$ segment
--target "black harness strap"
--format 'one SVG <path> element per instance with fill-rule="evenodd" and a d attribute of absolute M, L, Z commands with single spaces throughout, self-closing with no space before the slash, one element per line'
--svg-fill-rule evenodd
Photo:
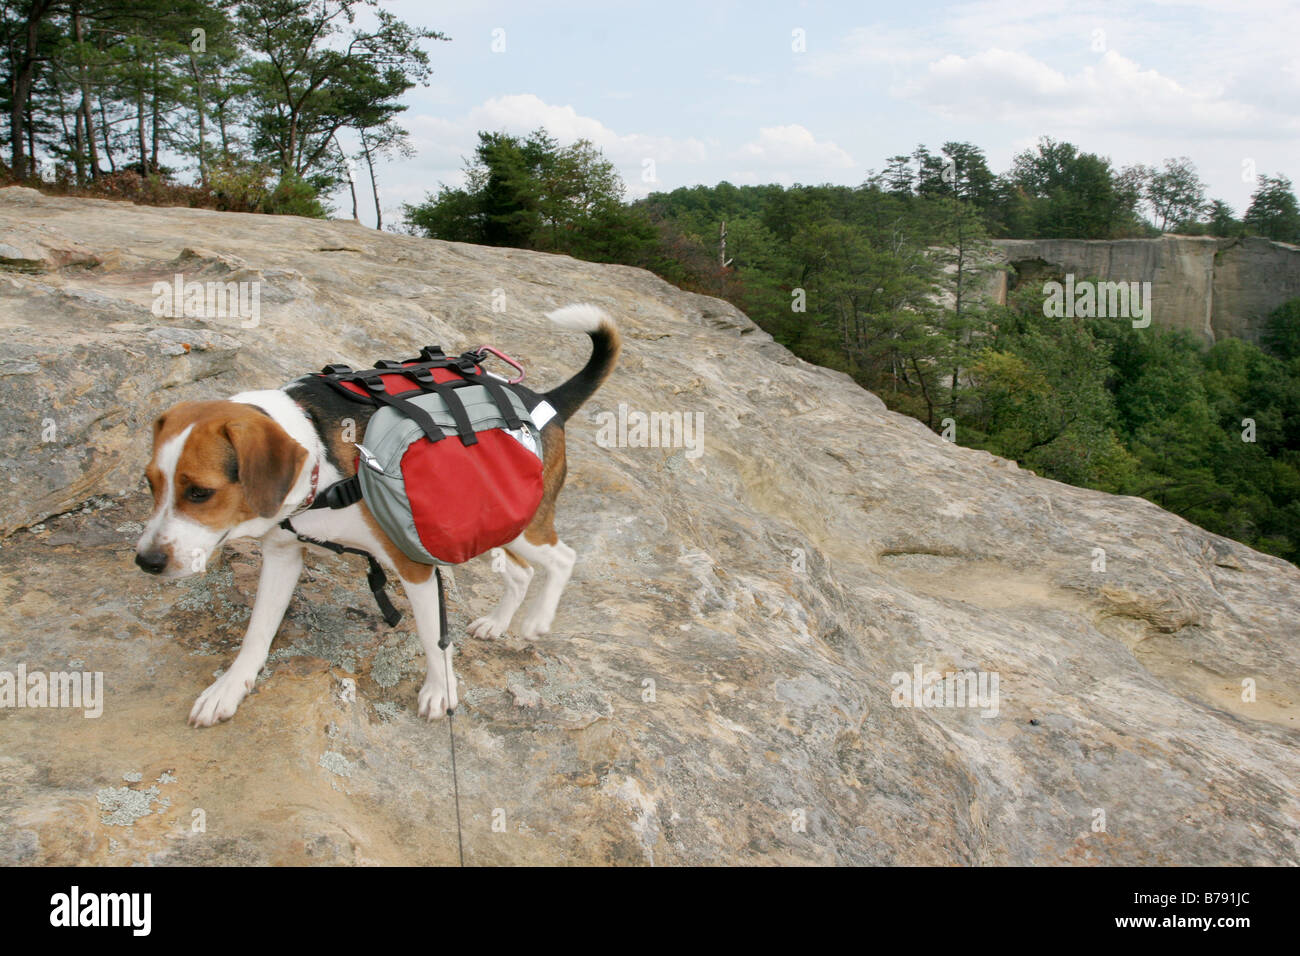
<path fill-rule="evenodd" d="M 400 397 L 388 394 L 381 380 L 376 379 L 373 383 L 369 381 L 365 383 L 372 398 L 394 408 L 417 423 L 431 443 L 444 439 L 445 434 L 441 428 L 428 413 L 418 406 Z M 460 414 L 464 414 L 463 407 Z"/>
<path fill-rule="evenodd" d="M 444 650 L 451 644 L 448 637 L 447 612 L 443 580 L 440 567 L 435 566 L 435 575 L 437 583 L 440 612 L 439 633 L 438 647 Z"/>
<path fill-rule="evenodd" d="M 518 430 L 523 428 L 523 424 L 515 412 L 514 407 L 506 393 L 501 382 L 486 373 L 479 373 L 474 380 L 485 388 L 495 403 L 506 424 L 507 429 Z"/>
<path fill-rule="evenodd" d="M 454 420 L 457 433 L 464 446 L 476 444 L 478 439 L 463 403 L 452 387 L 444 383 L 439 383 L 434 380 L 431 373 L 426 370 L 421 374 L 411 374 L 411 378 L 425 391 L 431 391 L 442 398 Z"/>
<path fill-rule="evenodd" d="M 450 359 L 438 346 L 424 346 L 417 358 L 403 361 L 383 360 L 376 362 L 374 368 L 355 370 L 345 365 L 335 364 L 326 366 L 321 373 L 332 387 L 350 399 L 388 405 L 415 421 L 430 441 L 435 442 L 445 437 L 445 432 L 428 414 L 401 396 L 388 392 L 383 380 L 383 375 L 398 374 L 415 383 L 422 391 L 435 393 L 441 397 L 454 421 L 457 434 L 465 446 L 476 444 L 478 439 L 457 389 L 472 384 L 482 385 L 498 409 L 507 429 L 518 430 L 524 427 L 506 391 L 507 384 L 480 368 L 483 353 L 471 351 Z M 432 373 L 433 369 L 443 369 L 459 376 L 459 381 L 437 382 Z M 366 393 L 362 396 L 345 387 L 344 382 L 362 386 Z"/>
<path fill-rule="evenodd" d="M 369 566 L 367 575 L 368 585 L 385 621 L 390 627 L 395 626 L 400 622 L 403 614 L 393 605 L 386 592 L 387 579 L 385 572 L 371 553 L 362 549 L 345 546 L 334 542 L 320 540 L 298 533 L 293 527 L 288 517 L 280 523 L 280 527 L 294 534 L 299 541 L 322 547 L 338 554 L 347 553 L 361 555 L 367 559 Z"/>

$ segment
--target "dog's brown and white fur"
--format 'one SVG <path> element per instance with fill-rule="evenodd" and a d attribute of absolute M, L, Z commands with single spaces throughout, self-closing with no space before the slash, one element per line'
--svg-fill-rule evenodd
<path fill-rule="evenodd" d="M 438 649 L 440 609 L 433 567 L 409 560 L 383 533 L 362 501 L 345 509 L 296 512 L 311 498 L 315 469 L 320 490 L 356 472 L 356 449 L 343 439 L 343 419 L 351 419 L 355 435 L 361 435 L 372 408 L 348 400 L 307 377 L 277 390 L 245 392 L 223 401 L 184 402 L 173 407 L 156 419 L 152 460 L 145 471 L 155 504 L 136 549 L 136 562 L 143 570 L 172 579 L 200 572 L 226 539 L 237 537 L 260 537 L 263 561 L 256 598 L 242 647 L 230 668 L 198 697 L 188 719 L 193 726 L 210 726 L 231 717 L 250 690 L 263 665 L 303 568 L 303 544 L 278 524 L 292 514 L 295 529 L 303 535 L 368 550 L 402 581 L 428 662 L 427 676 L 418 696 L 418 713 L 432 721 L 458 706 L 451 651 Z M 537 566 L 546 572 L 546 581 L 525 614 L 518 633 L 529 640 L 548 633 L 577 554 L 555 535 L 554 505 L 566 475 L 564 423 L 612 372 L 622 344 L 613 322 L 597 307 L 577 304 L 548 315 L 559 328 L 587 333 L 593 341 L 592 355 L 580 373 L 549 393 L 529 393 L 534 402 L 547 401 L 557 413 L 541 430 L 545 494 L 525 532 L 504 547 L 504 595 L 494 611 L 469 623 L 468 633 L 481 639 L 503 634 L 521 604 Z"/>

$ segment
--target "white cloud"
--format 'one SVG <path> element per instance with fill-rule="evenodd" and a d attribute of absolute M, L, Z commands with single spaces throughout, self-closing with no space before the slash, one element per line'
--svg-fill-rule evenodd
<path fill-rule="evenodd" d="M 970 121 L 1005 121 L 1092 130 L 1125 130 L 1195 136 L 1288 135 L 1297 127 L 1292 117 L 1266 117 L 1258 107 L 1226 98 L 1221 87 L 1191 88 L 1110 50 L 1094 63 L 1068 75 L 1025 53 L 994 48 L 966 57 L 951 54 L 929 64 L 924 75 L 895 87 L 893 94 L 926 105 L 946 118 Z"/>
<path fill-rule="evenodd" d="M 694 137 L 683 139 L 639 133 L 619 134 L 597 119 L 580 114 L 573 106 L 549 104 L 534 94 L 511 94 L 488 99 L 458 118 L 447 118 L 420 113 L 405 117 L 421 168 L 427 173 L 420 187 L 427 191 L 440 182 L 455 186 L 464 183 L 463 162 L 475 152 L 478 131 L 504 132 L 523 136 L 542 126 L 563 145 L 585 138 L 602 150 L 626 181 L 628 198 L 640 198 L 663 186 L 663 174 L 675 166 L 689 168 L 705 162 L 709 156 L 708 144 Z M 660 181 L 647 184 L 640 180 L 647 159 L 654 162 Z"/>
<path fill-rule="evenodd" d="M 511 133 L 526 133 L 542 126 L 560 142 L 567 144 L 579 139 L 587 139 L 604 151 L 607 157 L 620 165 L 629 163 L 639 165 L 643 159 L 654 159 L 657 164 L 676 162 L 699 162 L 707 158 L 707 150 L 703 142 L 695 138 L 681 139 L 637 133 L 618 134 L 597 119 L 579 114 L 573 107 L 548 104 L 534 94 L 516 94 L 492 98 L 469 112 L 466 122 L 475 129 L 502 130 Z"/>
<path fill-rule="evenodd" d="M 833 39 L 824 49 L 815 44 L 796 66 L 799 71 L 824 79 L 860 69 L 864 66 L 883 64 L 896 66 L 930 60 L 942 54 L 942 49 L 934 44 L 925 34 L 917 30 L 873 26 L 852 29 L 841 38 Z"/>
<path fill-rule="evenodd" d="M 790 125 L 761 128 L 757 139 L 745 144 L 737 151 L 736 158 L 747 163 L 756 163 L 768 167 L 783 167 L 791 170 L 826 171 L 846 169 L 856 165 L 847 152 L 829 140 L 817 141 L 811 132 L 801 125 Z"/>

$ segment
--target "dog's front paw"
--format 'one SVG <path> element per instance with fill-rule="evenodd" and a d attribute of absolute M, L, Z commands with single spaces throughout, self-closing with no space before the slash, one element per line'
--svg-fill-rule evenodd
<path fill-rule="evenodd" d="M 443 717 L 458 706 L 458 698 L 454 679 L 449 683 L 439 674 L 437 677 L 430 676 L 420 690 L 418 697 L 418 715 L 430 721 Z"/>
<path fill-rule="evenodd" d="M 509 621 L 502 621 L 491 614 L 474 620 L 467 627 L 467 632 L 470 636 L 480 639 L 495 639 L 504 634 L 508 626 Z"/>
<path fill-rule="evenodd" d="M 199 696 L 192 709 L 187 723 L 194 727 L 206 727 L 214 725 L 233 716 L 239 705 L 252 687 L 257 675 L 247 677 L 233 670 L 222 675 Z"/>

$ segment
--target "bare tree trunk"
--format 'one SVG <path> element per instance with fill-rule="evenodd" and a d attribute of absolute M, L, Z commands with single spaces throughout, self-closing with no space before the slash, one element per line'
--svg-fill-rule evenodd
<path fill-rule="evenodd" d="M 27 108 L 25 111 L 25 126 L 28 146 L 27 150 L 28 162 L 32 176 L 38 175 L 36 164 L 36 149 L 34 137 L 34 130 L 35 124 L 29 99 Z"/>
<path fill-rule="evenodd" d="M 99 163 L 98 148 L 95 137 L 93 118 L 90 108 L 88 95 L 83 92 L 83 97 L 79 107 L 82 114 L 84 128 L 86 132 L 87 147 L 89 163 L 89 174 L 92 179 L 97 179 L 102 175 Z"/>
<path fill-rule="evenodd" d="M 78 186 L 84 186 L 86 179 L 84 118 L 79 106 L 74 115 L 74 161 L 76 182 Z M 60 111 L 63 112 L 61 103 Z"/>
<path fill-rule="evenodd" d="M 958 214 L 957 241 L 957 264 L 955 295 L 955 316 L 957 328 L 955 330 L 954 345 L 958 344 L 958 340 L 964 333 L 962 319 L 965 249 L 962 213 L 959 209 Z M 951 377 L 950 398 L 950 414 L 955 418 L 957 408 L 959 381 L 959 364 L 955 361 Z"/>
<path fill-rule="evenodd" d="M 196 108 L 198 123 L 198 138 L 197 157 L 200 183 L 205 189 L 208 185 L 208 181 L 206 157 L 206 137 L 204 97 L 202 77 L 195 57 L 191 54 L 190 60 L 196 88 Z"/>
<path fill-rule="evenodd" d="M 347 176 L 352 202 L 352 219 L 359 222 L 357 197 L 354 180 L 352 173 L 352 167 L 335 138 L 331 137 L 340 156 L 343 160 L 344 166 Z"/>
<path fill-rule="evenodd" d="M 297 173 L 298 149 L 298 111 L 292 111 L 290 116 L 288 148 L 286 156 L 282 157 L 282 167 L 281 172 L 282 176 L 289 172 Z"/>
<path fill-rule="evenodd" d="M 924 375 L 920 369 L 919 364 L 915 356 L 910 359 L 918 377 L 918 382 L 925 402 L 927 407 L 927 426 L 933 431 L 934 423 L 934 406 L 924 379 Z"/>
<path fill-rule="evenodd" d="M 84 54 L 78 53 L 78 83 L 81 94 L 81 100 L 78 108 L 81 115 L 83 129 L 85 137 L 86 152 L 89 160 L 89 175 L 91 179 L 98 179 L 101 174 L 99 166 L 98 150 L 96 142 L 93 116 L 90 106 L 90 94 L 88 73 L 84 60 Z M 78 44 L 84 43 L 85 23 L 78 9 L 74 14 L 74 35 Z"/>
<path fill-rule="evenodd" d="M 23 66 L 23 71 L 15 74 L 12 85 L 12 98 L 10 116 L 11 160 L 10 164 L 13 176 L 19 180 L 25 179 L 27 175 L 27 159 L 24 141 L 25 131 L 24 123 L 25 103 L 30 94 L 32 78 L 30 74 L 31 64 Z"/>
<path fill-rule="evenodd" d="M 110 172 L 116 172 L 116 166 L 112 151 L 110 139 L 110 125 L 108 122 L 105 108 L 101 97 L 99 100 L 100 126 L 104 140 L 104 147 L 105 157 L 109 164 Z"/>
<path fill-rule="evenodd" d="M 67 120 L 67 111 L 62 92 L 56 85 L 54 92 L 57 105 L 57 113 L 63 134 L 63 142 L 75 141 L 75 134 L 69 130 Z"/>
<path fill-rule="evenodd" d="M 25 33 L 25 46 L 14 70 L 11 86 L 10 128 L 11 144 L 11 172 L 19 180 L 26 178 L 35 171 L 30 161 L 34 158 L 34 141 L 29 124 L 29 102 L 34 82 L 37 59 L 39 30 L 40 24 L 52 5 L 53 0 L 33 0 L 27 17 Z"/>
<path fill-rule="evenodd" d="M 363 151 L 368 167 L 371 182 L 376 214 L 376 230 L 382 230 L 382 215 L 373 158 L 364 130 L 359 130 Z"/>
<path fill-rule="evenodd" d="M 221 149 L 223 162 L 229 160 L 229 141 L 226 123 L 226 100 L 222 99 L 217 102 L 217 118 L 221 143 Z"/>
<path fill-rule="evenodd" d="M 145 112 L 144 91 L 141 87 L 137 92 L 137 135 L 140 167 L 142 175 L 147 171 L 147 150 L 145 130 Z"/>
<path fill-rule="evenodd" d="M 156 60 L 152 63 L 152 76 L 153 80 L 151 92 L 151 148 L 150 173 L 157 173 L 159 169 L 160 113 L 159 109 L 158 68 Z"/>

